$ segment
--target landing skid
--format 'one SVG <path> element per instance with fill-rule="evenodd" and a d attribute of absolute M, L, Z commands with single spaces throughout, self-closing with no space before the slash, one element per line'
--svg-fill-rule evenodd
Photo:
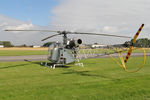
<path fill-rule="evenodd" d="M 84 64 L 79 62 L 81 61 L 78 59 L 75 60 L 78 62 L 74 64 L 78 66 L 84 67 Z"/>
<path fill-rule="evenodd" d="M 63 64 L 57 64 L 46 62 L 41 62 L 41 65 L 49 68 L 55 69 L 57 65 L 58 66 L 61 67 L 59 66 L 63 67 L 65 65 Z M 82 63 L 75 63 L 76 66 L 79 66 L 84 67 L 84 64 Z"/>
<path fill-rule="evenodd" d="M 74 65 L 84 67 L 84 64 L 82 63 L 77 63 Z"/>
<path fill-rule="evenodd" d="M 55 69 L 56 66 L 64 66 L 64 64 L 55 64 L 47 62 L 41 62 L 41 65 L 47 67 L 54 69 Z"/>

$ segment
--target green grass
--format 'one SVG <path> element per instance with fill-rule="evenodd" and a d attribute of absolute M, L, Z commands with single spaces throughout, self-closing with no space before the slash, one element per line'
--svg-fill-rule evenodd
<path fill-rule="evenodd" d="M 92 53 L 98 54 L 101 53 L 105 53 L 105 52 L 109 53 L 113 53 L 117 50 L 115 49 L 83 49 L 82 51 L 82 48 L 79 52 L 79 53 L 83 54 L 81 53 L 87 53 L 85 54 Z M 141 49 L 136 49 L 138 50 L 133 50 L 133 53 L 143 53 L 144 51 Z M 149 53 L 150 53 L 150 49 L 148 50 L 149 49 L 145 49 L 145 52 Z M 126 53 L 128 51 L 123 51 L 123 53 Z M 120 51 L 122 50 L 124 49 L 120 49 Z"/>
<path fill-rule="evenodd" d="M 17 56 L 30 55 L 46 55 L 47 54 L 47 50 L 0 50 L 0 56 Z"/>
<path fill-rule="evenodd" d="M 77 66 L 73 66 L 68 68 L 62 68 L 50 69 L 39 65 L 39 62 L 1 62 L 0 65 L 0 100 L 150 100 L 150 61 L 150 57 L 147 57 L 147 61 L 143 69 L 136 73 L 126 73 L 120 68 L 109 58 L 88 59 L 80 61 L 84 63 L 85 67 L 83 68 Z M 134 58 L 130 59 L 129 66 L 129 70 L 135 69 L 139 66 L 132 66 L 143 59 L 141 57 L 137 57 L 135 63 Z"/>
<path fill-rule="evenodd" d="M 0 56 L 17 56 L 32 55 L 45 55 L 49 52 L 46 50 L 0 50 Z M 80 50 L 79 53 L 80 54 L 86 53 L 85 54 L 93 53 L 97 54 L 100 53 L 104 54 L 105 52 L 109 53 L 113 53 L 115 51 L 112 49 L 92 49 L 88 50 L 90 49 L 86 49 L 84 50 Z M 140 53 L 138 52 L 142 53 L 144 51 L 142 50 L 135 50 L 132 52 L 136 53 Z M 147 53 L 150 53 L 150 50 L 146 50 Z"/>

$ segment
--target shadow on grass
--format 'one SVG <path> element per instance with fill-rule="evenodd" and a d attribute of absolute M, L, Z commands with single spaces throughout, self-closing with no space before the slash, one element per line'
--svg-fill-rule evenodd
<path fill-rule="evenodd" d="M 38 61 L 38 62 L 33 61 L 35 62 L 31 61 L 30 61 L 26 59 L 23 60 L 26 62 L 30 62 L 26 64 L 22 64 L 10 66 L 4 67 L 0 67 L 0 69 L 4 69 L 18 67 L 22 67 L 27 65 L 36 64 L 42 66 L 50 68 L 51 65 L 54 65 L 54 63 L 47 63 L 47 66 L 44 66 L 44 64 L 42 65 L 41 62 Z M 58 66 L 55 68 L 69 68 L 71 66 Z M 44 63 L 46 62 L 42 62 Z"/>
<path fill-rule="evenodd" d="M 0 67 L 0 69 L 4 69 L 17 67 L 22 67 L 27 65 L 36 64 L 40 65 L 40 62 L 33 62 L 25 59 L 24 61 L 28 62 L 30 63 L 25 64 L 21 64 L 10 66 L 4 67 Z"/>
<path fill-rule="evenodd" d="M 18 64 L 20 65 L 16 65 L 4 67 L 0 67 L 0 69 L 4 69 L 16 67 L 22 67 L 30 64 Z"/>
<path fill-rule="evenodd" d="M 109 77 L 105 75 L 100 75 L 102 74 L 98 75 L 90 73 L 89 72 L 91 71 L 78 71 L 70 69 L 69 68 L 68 72 L 62 73 L 63 74 L 75 74 L 83 76 L 92 77 L 97 77 L 109 79 L 115 79 L 110 77 Z"/>

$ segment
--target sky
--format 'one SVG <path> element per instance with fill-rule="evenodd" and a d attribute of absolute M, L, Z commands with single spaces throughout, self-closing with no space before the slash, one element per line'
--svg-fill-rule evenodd
<path fill-rule="evenodd" d="M 133 37 L 136 32 L 142 23 L 146 25 L 141 33 L 140 38 L 150 38 L 150 18 L 149 20 L 150 12 L 149 14 L 150 6 L 150 0 L 0 0 L 0 41 L 11 41 L 15 45 L 27 44 L 28 45 L 41 45 L 45 43 L 40 40 L 44 38 L 55 33 L 32 32 L 5 32 L 4 29 L 42 29 L 59 30 L 63 31 L 64 30 L 70 31 L 85 32 L 92 32 L 97 33 L 112 34 L 129 36 Z M 119 44 L 131 39 L 116 38 L 100 36 L 72 35 L 68 37 L 75 38 L 75 39 L 80 38 L 83 40 L 83 43 L 90 43 L 111 44 Z M 62 36 L 58 36 L 53 38 L 46 41 L 45 42 L 52 41 L 60 41 Z"/>
<path fill-rule="evenodd" d="M 54 15 L 51 13 L 51 9 L 58 4 L 58 1 L 56 0 L 43 0 L 45 1 L 41 0 L 0 0 L 0 14 L 13 18 L 19 20 L 26 21 L 30 21 L 34 24 L 43 26 L 47 26 L 48 25 L 50 21 L 50 17 Z"/>

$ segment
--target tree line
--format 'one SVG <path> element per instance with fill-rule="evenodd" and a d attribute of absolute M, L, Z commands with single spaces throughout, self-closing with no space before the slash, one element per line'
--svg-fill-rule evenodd
<path fill-rule="evenodd" d="M 135 45 L 134 43 L 134 47 L 142 47 L 146 48 L 150 47 L 150 39 L 146 38 L 139 38 L 141 39 L 137 39 Z M 0 45 L 3 45 L 5 47 L 14 47 L 14 45 L 11 45 L 13 44 L 9 41 L 0 41 Z M 132 39 L 131 41 L 127 41 L 122 45 L 125 47 L 130 47 L 132 43 Z M 46 42 L 48 43 L 44 43 L 43 46 L 43 47 L 47 47 L 55 42 Z M 20 45 L 20 47 L 27 47 L 27 45 L 23 44 L 24 45 Z"/>
<path fill-rule="evenodd" d="M 10 41 L 0 41 L 0 45 L 3 45 L 5 47 L 13 47 L 15 45 L 12 45 Z"/>
<path fill-rule="evenodd" d="M 9 41 L 0 41 L 0 45 L 3 45 L 5 47 L 33 47 L 33 45 L 27 46 L 29 45 L 24 44 L 15 46 Z M 52 44 L 56 42 L 46 42 L 48 43 L 44 43 L 43 46 L 44 47 L 48 47 Z"/>
<path fill-rule="evenodd" d="M 141 39 L 137 39 L 135 44 L 132 46 L 137 47 L 142 47 L 146 48 L 150 47 L 150 39 L 146 38 L 139 38 Z M 131 41 L 127 41 L 123 44 L 125 47 L 129 47 L 132 43 L 132 39 Z"/>

